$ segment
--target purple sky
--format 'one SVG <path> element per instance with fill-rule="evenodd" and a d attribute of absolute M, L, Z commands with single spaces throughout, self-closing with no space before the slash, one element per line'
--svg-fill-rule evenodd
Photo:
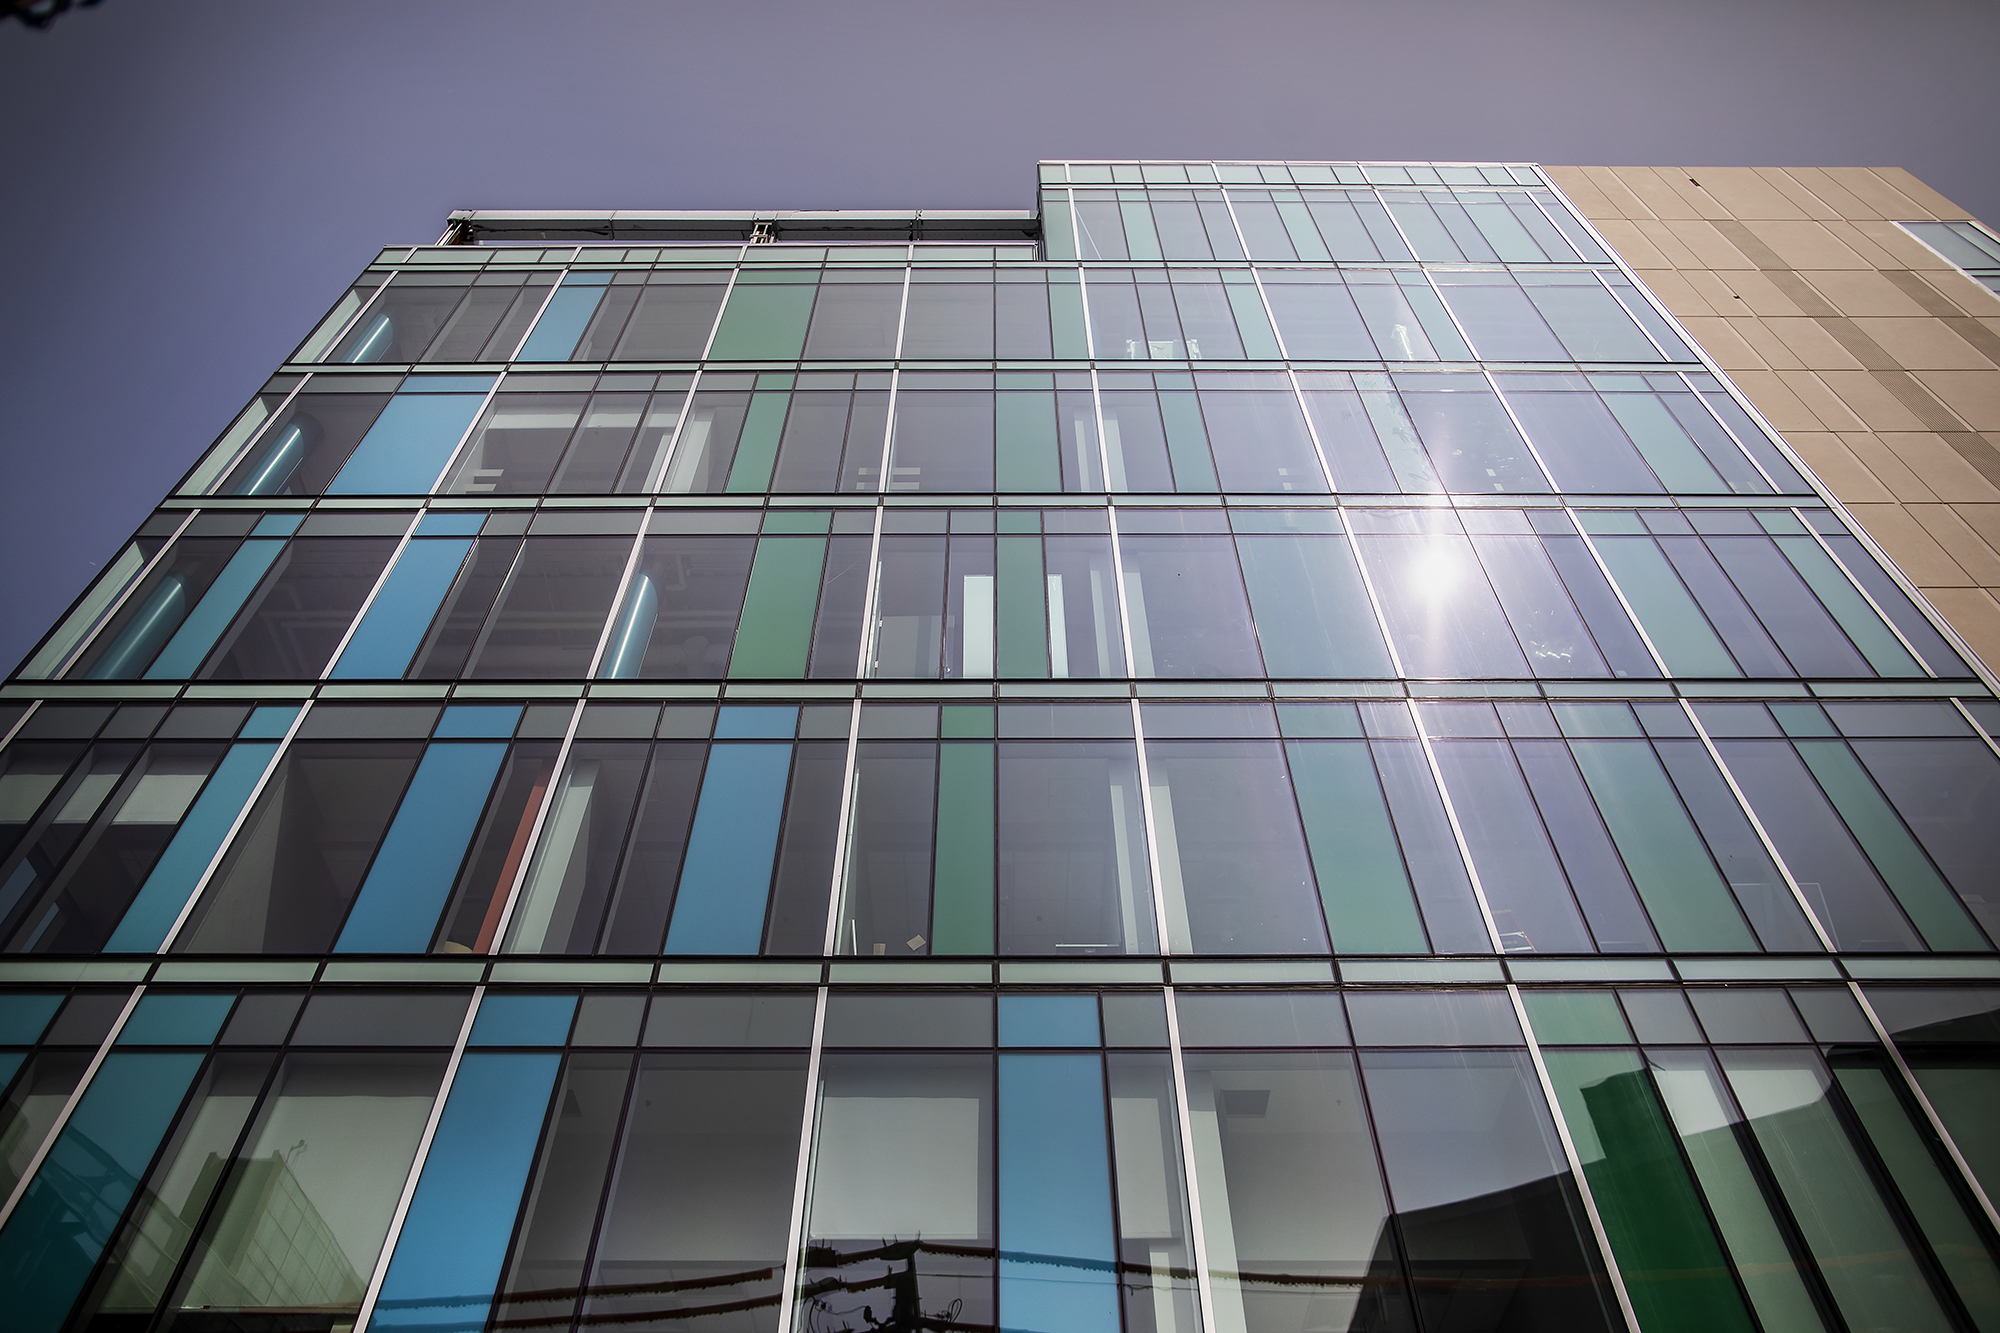
<path fill-rule="evenodd" d="M 1798 0 L 1546 0 L 1372 3 L 781 3 L 687 5 L 620 0 L 346 0 L 338 4 L 106 0 L 39 33 L 0 22 L 0 448 L 7 457 L 0 504 L 0 666 L 17 661 L 382 244 L 434 242 L 451 208 L 1033 207 L 1034 161 L 1067 156 L 1533 160 L 1554 163 L 1902 165 L 1984 219 L 2000 221 L 1991 53 L 2000 47 L 2000 4 L 1933 0 L 1887 4 Z"/>

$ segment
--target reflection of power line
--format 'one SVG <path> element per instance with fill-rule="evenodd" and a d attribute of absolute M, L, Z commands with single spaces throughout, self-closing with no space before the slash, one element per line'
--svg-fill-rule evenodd
<path fill-rule="evenodd" d="M 31 28 L 46 29 L 63 13 L 74 7 L 95 7 L 101 0 L 0 0 L 0 6 L 4 6 L 4 15 L 14 17 Z"/>

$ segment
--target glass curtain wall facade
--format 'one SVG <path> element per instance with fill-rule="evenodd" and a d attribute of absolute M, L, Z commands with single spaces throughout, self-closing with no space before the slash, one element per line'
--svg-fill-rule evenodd
<path fill-rule="evenodd" d="M 1044 162 L 1038 242 L 469 243 L 383 251 L 0 693 L 0 1281 L 15 1329 L 223 1333 L 553 1329 L 1215 1333 L 1999 1329 L 2000 711 L 1993 680 L 1533 166 Z"/>

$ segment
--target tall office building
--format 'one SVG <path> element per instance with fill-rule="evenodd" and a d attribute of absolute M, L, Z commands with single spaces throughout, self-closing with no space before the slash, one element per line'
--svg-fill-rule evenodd
<path fill-rule="evenodd" d="M 0 1276 L 8 1327 L 30 1333 L 604 1330 L 1102 1333 L 2000 1330 L 2000 737 L 1989 570 L 2000 306 L 1977 282 L 1993 236 L 1894 173 L 1658 173 L 1500 165 L 1044 162 L 1037 209 L 1009 213 L 455 214 L 442 245 L 383 250 L 0 692 Z M 1924 565 L 1916 527 L 1957 562 Z"/>

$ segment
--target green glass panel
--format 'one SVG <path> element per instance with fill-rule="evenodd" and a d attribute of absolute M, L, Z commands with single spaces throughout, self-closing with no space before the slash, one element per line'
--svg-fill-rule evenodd
<path fill-rule="evenodd" d="M 1665 948 L 1671 951 L 1756 951 L 1757 945 L 1650 746 L 1639 741 L 1572 741 L 1571 749 Z"/>
<path fill-rule="evenodd" d="M 2000 1331 L 2000 1264 L 1962 1200 L 1951 1186 L 1928 1142 L 1928 1126 L 1920 1128 L 1896 1093 L 1886 1071 L 1872 1063 L 1837 1065 L 1835 1074 L 1904 1199 L 1980 1333 Z"/>
<path fill-rule="evenodd" d="M 995 746 L 976 742 L 942 744 L 940 754 L 936 851 L 931 952 L 935 954 L 991 954 L 994 948 Z"/>
<path fill-rule="evenodd" d="M 998 393 L 996 405 L 996 488 L 1001 491 L 1060 491 L 1061 485 L 1054 393 L 1016 390 Z"/>
<path fill-rule="evenodd" d="M 1366 742 L 1289 742 L 1286 747 L 1315 873 L 1334 949 L 1342 953 L 1425 953 L 1430 949 Z"/>
<path fill-rule="evenodd" d="M 1918 1082 L 1974 1174 L 1990 1198 L 2000 1194 L 2000 1116 L 1993 1113 L 2000 1104 L 2000 1067 L 1991 1056 L 1972 1051 L 1955 1057 L 1912 1054 L 1908 1056 Z"/>
<path fill-rule="evenodd" d="M 1736 1048 L 1720 1052 L 1730 1085 L 1843 1317 L 1855 1329 L 1894 1329 L 1902 1333 L 1943 1333 L 1953 1326 L 1829 1099 L 1830 1085 L 1814 1051 Z"/>
<path fill-rule="evenodd" d="M 1669 492 L 1695 494 L 1726 493 L 1730 490 L 1662 402 L 1651 393 L 1605 393 L 1604 402 Z"/>
<path fill-rule="evenodd" d="M 1536 1040 L 1543 1045 L 1586 1045 L 1629 1044 L 1632 1039 L 1615 998 L 1610 991 L 1529 991 L 1522 993 Z"/>
<path fill-rule="evenodd" d="M 759 392 L 752 396 L 726 487 L 728 492 L 759 493 L 768 490 L 791 394 L 782 392 Z"/>
<path fill-rule="evenodd" d="M 1545 1053 L 1547 1068 L 1643 1333 L 1722 1333 L 1723 1329 L 1752 1333 L 1753 1324 L 1636 1051 L 1554 1050 Z"/>
<path fill-rule="evenodd" d="M 1699 677 L 1741 677 L 1741 671 L 1651 537 L 1610 537 L 1597 537 L 1594 544 L 1654 646 L 1673 675 Z"/>
<path fill-rule="evenodd" d="M 1684 1149 L 1765 1333 L 1821 1333 L 1826 1327 L 1747 1154 L 1742 1130 L 1720 1087 L 1707 1052 L 1649 1052 L 1656 1080 Z"/>
<path fill-rule="evenodd" d="M 1045 578 L 1040 537 L 1004 536 L 997 538 L 997 569 L 998 675 L 1003 678 L 1047 678 L 1049 672 L 1046 637 L 1047 615 Z"/>
<path fill-rule="evenodd" d="M 1162 259 L 1161 250 L 1149 205 L 1142 198 L 1138 201 L 1121 201 L 1119 205 L 1130 258 L 1135 261 L 1156 261 Z"/>
<path fill-rule="evenodd" d="M 800 356 L 817 287 L 804 285 L 747 285 L 739 282 L 733 289 L 708 355 L 715 360 L 790 360 Z"/>
<path fill-rule="evenodd" d="M 826 538 L 765 537 L 759 541 L 728 672 L 730 678 L 803 677 L 807 666 L 821 571 L 826 549 Z"/>
<path fill-rule="evenodd" d="M 1839 740 L 1800 740 L 1793 743 L 1819 783 L 1930 947 L 1940 951 L 1987 951 L 1991 948 L 1951 888 L 1944 882 L 1846 745 Z"/>
<path fill-rule="evenodd" d="M 1281 357 L 1280 346 L 1271 325 L 1259 291 L 1254 285 L 1229 284 L 1225 289 L 1239 329 L 1247 358 L 1253 360 L 1275 360 Z"/>
<path fill-rule="evenodd" d="M 1816 540 L 1806 535 L 1775 536 L 1773 540 L 1878 674 L 1889 677 L 1924 677 L 1925 671 Z"/>
<path fill-rule="evenodd" d="M 1051 261 L 1073 261 L 1077 258 L 1068 191 L 1053 191 L 1043 196 L 1043 242 L 1044 258 Z"/>
<path fill-rule="evenodd" d="M 1176 490 L 1185 493 L 1214 493 L 1219 489 L 1203 420 L 1194 391 L 1163 391 L 1158 394 Z"/>
<path fill-rule="evenodd" d="M 1051 273 L 1048 291 L 1052 325 L 1052 353 L 1055 358 L 1065 360 L 1085 359 L 1089 354 L 1083 310 L 1081 289 L 1072 275 Z"/>

